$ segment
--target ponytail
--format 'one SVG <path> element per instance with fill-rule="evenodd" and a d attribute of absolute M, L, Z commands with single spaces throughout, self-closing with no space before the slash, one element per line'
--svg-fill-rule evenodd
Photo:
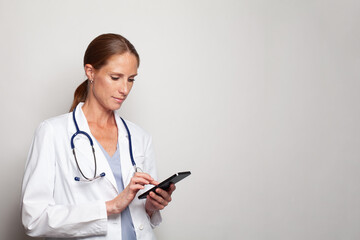
<path fill-rule="evenodd" d="M 88 90 L 88 80 L 85 80 L 84 82 L 79 85 L 75 91 L 74 95 L 74 99 L 72 105 L 70 109 L 70 112 L 72 112 L 77 105 L 81 102 L 85 102 L 87 96 Z"/>

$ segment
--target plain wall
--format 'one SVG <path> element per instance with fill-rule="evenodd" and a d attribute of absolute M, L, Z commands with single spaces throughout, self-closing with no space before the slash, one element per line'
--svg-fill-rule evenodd
<path fill-rule="evenodd" d="M 22 176 L 27 155 L 35 129 L 42 120 L 69 111 L 74 90 L 85 78 L 82 65 L 83 54 L 90 41 L 101 33 L 113 32 L 123 34 L 135 45 L 141 56 L 141 63 L 133 91 L 119 112 L 124 117 L 140 125 L 154 137 L 160 180 L 178 171 L 191 170 L 193 174 L 178 185 L 171 204 L 163 213 L 164 223 L 155 231 L 159 239 L 246 239 L 250 240 L 313 239 L 360 239 L 360 44 L 360 2 L 356 0 L 294 0 L 290 1 L 272 0 L 184 0 L 180 1 L 168 0 L 107 0 L 32 0 L 28 1 L 0 0 L 0 46 L 1 158 L 0 239 L 26 239 L 20 221 L 20 197 Z"/>

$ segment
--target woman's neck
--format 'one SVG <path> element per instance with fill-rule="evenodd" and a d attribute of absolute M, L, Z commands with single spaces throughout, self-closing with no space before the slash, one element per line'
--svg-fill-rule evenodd
<path fill-rule="evenodd" d="M 97 102 L 87 99 L 82 107 L 82 110 L 89 124 L 91 123 L 94 124 L 98 125 L 100 127 L 112 126 L 116 125 L 113 111 L 111 110 L 106 109 L 101 105 Z"/>

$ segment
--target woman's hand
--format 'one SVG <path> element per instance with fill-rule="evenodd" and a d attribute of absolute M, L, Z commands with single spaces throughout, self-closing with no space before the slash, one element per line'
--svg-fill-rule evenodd
<path fill-rule="evenodd" d="M 144 189 L 144 185 L 150 184 L 155 185 L 159 184 L 158 182 L 153 179 L 150 175 L 146 173 L 136 172 L 125 189 L 115 198 L 112 200 L 106 202 L 106 206 L 107 212 L 108 215 L 121 213 L 131 202 L 135 197 L 138 191 L 142 189 Z"/>
<path fill-rule="evenodd" d="M 175 184 L 171 184 L 168 190 L 164 190 L 160 188 L 155 189 L 156 193 L 152 192 L 149 193 L 146 200 L 145 207 L 147 214 L 148 214 L 150 218 L 154 212 L 160 210 L 164 209 L 171 201 L 172 200 L 171 196 L 174 190 L 176 189 Z"/>

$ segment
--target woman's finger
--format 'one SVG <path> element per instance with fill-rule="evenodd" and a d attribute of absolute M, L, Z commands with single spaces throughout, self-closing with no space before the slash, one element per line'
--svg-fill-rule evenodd
<path fill-rule="evenodd" d="M 169 202 L 167 201 L 159 195 L 155 194 L 157 193 L 152 192 L 148 195 L 149 197 L 149 199 L 153 205 L 154 207 L 155 205 L 156 209 L 160 210 L 164 208 L 164 207 L 168 205 Z"/>
<path fill-rule="evenodd" d="M 175 184 L 172 183 L 167 191 L 169 195 L 173 195 L 171 194 L 175 191 L 176 187 Z"/>
<path fill-rule="evenodd" d="M 150 182 L 154 181 L 154 180 L 149 174 L 141 172 L 135 172 L 134 176 L 132 177 L 140 177 L 145 179 L 149 181 Z"/>
<path fill-rule="evenodd" d="M 145 185 L 150 183 L 150 181 L 148 181 L 148 180 L 141 177 L 133 177 L 130 182 L 130 184 L 138 184 Z"/>
<path fill-rule="evenodd" d="M 155 195 L 168 202 L 172 200 L 171 199 L 170 195 L 167 193 L 168 192 L 160 188 L 159 188 L 155 190 L 156 194 Z M 157 197 L 156 199 L 158 199 Z"/>
<path fill-rule="evenodd" d="M 162 197 L 164 199 L 169 202 L 171 201 L 171 195 L 175 189 L 176 189 L 175 184 L 171 184 L 169 188 L 166 190 L 164 190 L 160 188 L 156 189 L 156 193 Z"/>

